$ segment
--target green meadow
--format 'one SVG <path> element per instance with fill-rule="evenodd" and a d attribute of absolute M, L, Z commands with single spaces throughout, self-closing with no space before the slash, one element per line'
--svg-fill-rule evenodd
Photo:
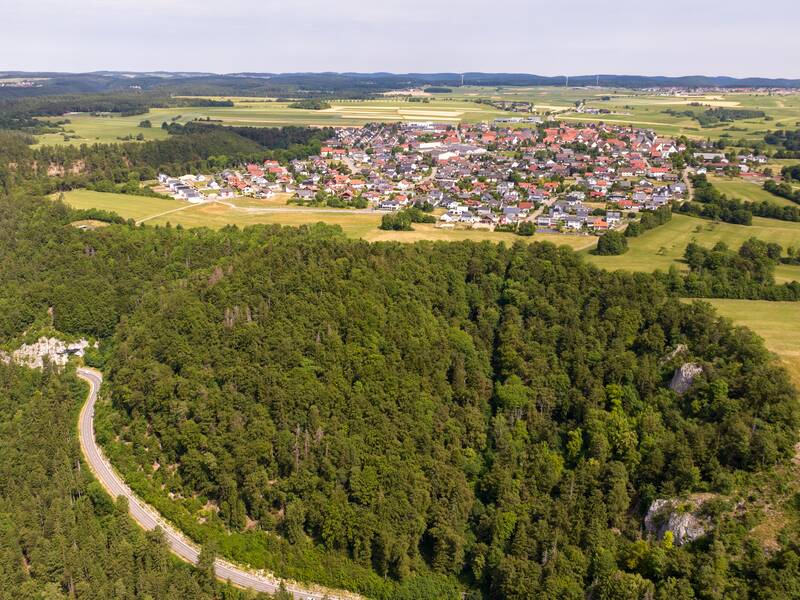
<path fill-rule="evenodd" d="M 687 245 L 693 241 L 709 248 L 720 241 L 735 249 L 751 236 L 765 240 L 777 242 L 785 248 L 800 245 L 800 223 L 790 222 L 754 217 L 752 226 L 737 225 L 706 220 L 674 213 L 672 220 L 635 238 L 629 238 L 629 250 L 625 254 L 617 256 L 597 256 L 587 252 L 586 258 L 596 265 L 606 269 L 621 269 L 648 272 L 658 269 L 666 271 L 673 265 L 681 269 L 687 268 L 683 259 L 683 253 Z M 800 281 L 800 266 L 781 265 L 776 270 L 776 279 L 779 283 L 795 280 Z"/>
<path fill-rule="evenodd" d="M 125 218 L 152 225 L 179 224 L 185 227 L 206 227 L 216 229 L 229 225 L 245 226 L 257 224 L 277 224 L 287 226 L 298 226 L 321 222 L 340 226 L 347 236 L 372 241 L 389 241 L 411 243 L 422 240 L 441 241 L 487 241 L 512 243 L 516 241 L 548 241 L 580 250 L 594 245 L 597 239 L 592 236 L 544 234 L 523 238 L 510 233 L 480 230 L 442 229 L 429 224 L 416 224 L 413 231 L 385 231 L 378 228 L 383 213 L 367 210 L 323 209 L 286 206 L 285 198 L 266 200 L 240 199 L 218 203 L 191 204 L 183 201 L 83 190 L 65 192 L 63 199 L 68 205 L 82 209 L 96 208 L 114 212 Z"/>
<path fill-rule="evenodd" d="M 63 125 L 64 133 L 50 133 L 37 136 L 37 145 L 75 145 L 101 143 L 114 143 L 121 142 L 120 138 L 142 134 L 145 141 L 164 139 L 168 138 L 168 133 L 160 128 L 161 121 L 154 123 L 152 114 L 122 117 L 117 114 L 110 114 L 102 116 L 93 116 L 87 113 L 77 113 L 49 119 L 53 121 L 68 119 L 70 123 Z M 153 120 L 153 128 L 142 128 L 138 126 L 140 122 L 147 119 Z"/>
<path fill-rule="evenodd" d="M 191 205 L 182 201 L 125 194 L 109 193 L 80 189 L 67 192 L 63 194 L 64 202 L 76 208 L 83 209 L 94 208 L 114 212 L 127 219 L 131 218 L 137 221 L 165 212 L 191 206 Z"/>
<path fill-rule="evenodd" d="M 760 184 L 743 180 L 740 178 L 731 178 L 710 176 L 708 179 L 718 190 L 732 198 L 736 198 L 745 201 L 761 202 L 766 201 L 772 204 L 783 206 L 798 206 L 795 203 L 785 198 L 779 197 L 764 190 Z"/>
<path fill-rule="evenodd" d="M 710 302 L 720 314 L 731 319 L 736 323 L 750 328 L 764 339 L 767 348 L 778 355 L 789 371 L 798 387 L 800 387 L 800 302 L 777 302 L 748 300 L 712 299 L 706 301 Z"/>

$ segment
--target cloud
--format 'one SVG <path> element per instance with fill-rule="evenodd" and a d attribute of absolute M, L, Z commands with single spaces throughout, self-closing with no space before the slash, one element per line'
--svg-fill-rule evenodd
<path fill-rule="evenodd" d="M 757 10 L 742 0 L 729 0 L 724 4 L 691 0 L 604 0 L 507 0 L 501 4 L 480 0 L 339 0 L 335 2 L 315 0 L 214 0 L 29 0 L 4 8 L 4 33 L 0 41 L 0 69 L 80 71 L 102 69 L 140 70 L 259 71 L 452 71 L 473 70 L 531 72 L 545 74 L 631 73 L 652 75 L 707 74 L 800 76 L 793 58 L 800 55 L 800 38 L 791 30 L 800 20 L 800 4 L 793 0 L 761 0 Z"/>

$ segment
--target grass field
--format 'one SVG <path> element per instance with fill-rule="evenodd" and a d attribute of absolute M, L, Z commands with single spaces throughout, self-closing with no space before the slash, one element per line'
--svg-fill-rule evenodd
<path fill-rule="evenodd" d="M 772 194 L 764 190 L 759 184 L 743 180 L 740 178 L 732 178 L 711 176 L 707 179 L 721 192 L 732 198 L 737 198 L 746 201 L 760 202 L 765 200 L 770 203 L 781 206 L 798 206 L 795 203 L 789 200 Z"/>
<path fill-rule="evenodd" d="M 115 212 L 123 217 L 153 225 L 179 224 L 185 227 L 200 227 L 219 228 L 231 224 L 245 226 L 263 223 L 296 226 L 321 222 L 340 226 L 347 236 L 372 241 L 396 241 L 409 243 L 422 240 L 456 241 L 460 240 L 487 241 L 512 243 L 516 241 L 548 241 L 561 245 L 568 245 L 578 250 L 594 245 L 597 239 L 590 236 L 571 236 L 548 234 L 525 237 L 500 232 L 439 229 L 429 224 L 416 224 L 411 232 L 379 230 L 378 226 L 382 217 L 382 213 L 371 211 L 340 210 L 325 208 L 304 208 L 285 205 L 286 196 L 282 196 L 264 201 L 243 198 L 229 202 L 235 206 L 221 203 L 210 203 L 195 205 L 181 201 L 81 190 L 74 190 L 64 194 L 64 202 L 77 208 L 96 208 Z"/>
<path fill-rule="evenodd" d="M 97 192 L 86 190 L 74 190 L 64 194 L 64 201 L 71 206 L 82 209 L 95 208 L 115 212 L 125 218 L 132 218 L 137 221 L 156 214 L 190 205 L 181 201 L 122 194 Z"/>
<path fill-rule="evenodd" d="M 65 202 L 77 208 L 97 208 L 115 212 L 124 217 L 151 224 L 180 224 L 186 227 L 202 227 L 219 228 L 229 224 L 244 226 L 260 223 L 271 223 L 296 226 L 320 221 L 341 226 L 347 236 L 374 241 L 395 241 L 412 242 L 424 239 L 433 240 L 548 241 L 586 252 L 587 259 L 602 268 L 640 271 L 667 270 L 672 264 L 685 269 L 682 257 L 686 246 L 692 240 L 709 247 L 721 240 L 734 249 L 751 236 L 777 242 L 785 247 L 800 244 L 800 224 L 754 217 L 752 227 L 713 222 L 678 214 L 668 223 L 629 240 L 630 251 L 620 256 L 598 256 L 587 253 L 596 243 L 596 237 L 549 234 L 540 234 L 527 238 L 499 232 L 441 229 L 425 224 L 417 224 L 413 232 L 382 231 L 377 228 L 382 215 L 378 212 L 287 206 L 285 194 L 265 201 L 241 198 L 227 204 L 217 203 L 194 205 L 181 201 L 74 189 L 64 195 Z M 800 266 L 780 266 L 775 273 L 778 282 L 800 280 Z"/>
<path fill-rule="evenodd" d="M 796 385 L 800 388 L 800 302 L 777 302 L 746 300 L 713 299 L 708 300 L 717 310 L 721 314 L 731 319 L 737 324 L 747 326 L 763 338 L 768 349 L 777 354 L 788 368 Z"/>
<path fill-rule="evenodd" d="M 71 123 L 64 125 L 65 133 L 80 136 L 76 139 L 64 140 L 64 134 L 60 133 L 44 134 L 37 137 L 37 145 L 75 145 L 99 143 L 113 143 L 120 142 L 119 138 L 130 135 L 135 136 L 141 133 L 146 140 L 167 139 L 168 133 L 160 127 L 161 121 L 153 122 L 154 126 L 150 128 L 140 128 L 137 124 L 146 119 L 153 119 L 153 115 L 138 115 L 127 117 L 122 117 L 118 115 L 101 116 L 92 116 L 87 113 L 67 115 Z M 61 120 L 61 117 L 49 120 Z"/>
<path fill-rule="evenodd" d="M 800 223 L 789 222 L 753 217 L 753 226 L 744 226 L 710 221 L 679 214 L 675 214 L 670 222 L 647 232 L 636 238 L 629 238 L 629 252 L 618 256 L 598 256 L 587 253 L 587 259 L 598 266 L 608 269 L 624 269 L 638 271 L 668 270 L 670 266 L 674 265 L 682 269 L 687 268 L 682 259 L 685 248 L 692 240 L 708 248 L 719 241 L 723 241 L 735 250 L 750 237 L 756 237 L 763 240 L 777 242 L 785 248 L 800 245 Z M 793 280 L 800 280 L 800 266 L 780 266 L 776 270 L 776 280 L 780 283 Z"/>

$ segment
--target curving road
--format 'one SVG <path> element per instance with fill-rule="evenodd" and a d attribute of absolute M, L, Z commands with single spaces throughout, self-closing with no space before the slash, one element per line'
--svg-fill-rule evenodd
<path fill-rule="evenodd" d="M 198 562 L 200 548 L 174 527 L 168 523 L 151 507 L 138 498 L 115 471 L 96 443 L 94 432 L 94 408 L 102 381 L 102 374 L 98 371 L 86 368 L 77 369 L 78 376 L 89 384 L 90 390 L 87 400 L 81 410 L 78 424 L 80 444 L 84 457 L 95 477 L 113 498 L 123 496 L 127 498 L 131 516 L 143 529 L 150 530 L 160 527 L 172 552 L 180 558 L 193 564 Z M 239 587 L 261 592 L 275 593 L 279 588 L 281 580 L 267 573 L 250 571 L 218 558 L 214 564 L 216 576 Z M 293 582 L 284 581 L 287 590 L 298 600 L 321 600 L 325 598 L 332 600 L 353 600 L 361 597 L 354 594 L 327 590 L 320 588 L 305 588 Z"/>

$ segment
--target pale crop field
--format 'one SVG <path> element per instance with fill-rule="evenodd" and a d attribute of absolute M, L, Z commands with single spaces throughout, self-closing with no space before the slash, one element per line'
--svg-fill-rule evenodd
<path fill-rule="evenodd" d="M 632 90 L 611 88 L 521 87 L 507 87 L 493 88 L 466 86 L 462 88 L 453 88 L 453 94 L 444 94 L 456 98 L 484 98 L 532 102 L 540 113 L 549 112 L 556 113 L 559 120 L 577 123 L 603 122 L 652 129 L 661 135 L 719 139 L 723 138 L 759 140 L 768 130 L 797 128 L 800 121 L 800 94 L 795 93 L 776 96 L 752 93 L 727 93 L 692 96 L 660 96 Z M 698 111 L 719 107 L 761 110 L 766 116 L 720 124 L 714 127 L 703 128 L 697 121 L 688 116 L 666 114 L 668 109 L 680 112 L 688 110 Z M 610 114 L 594 115 L 575 112 L 575 102 L 585 101 L 585 107 L 610 110 Z M 692 102 L 702 106 L 691 107 Z"/>
<path fill-rule="evenodd" d="M 411 102 L 398 96 L 367 100 L 334 100 L 330 109 L 312 110 L 289 108 L 289 102 L 277 102 L 269 98 L 213 97 L 233 100 L 234 107 L 193 107 L 153 109 L 147 114 L 124 117 L 117 115 L 92 116 L 87 114 L 66 115 L 72 121 L 64 128 L 78 139 L 64 140 L 63 133 L 39 136 L 39 144 L 73 144 L 118 142 L 120 138 L 141 133 L 146 140 L 163 139 L 168 134 L 159 128 L 162 122 L 186 122 L 198 119 L 207 119 L 227 125 L 260 126 L 306 125 L 311 126 L 358 126 L 373 122 L 429 121 L 454 124 L 459 123 L 490 122 L 499 117 L 514 116 L 487 105 L 475 103 L 476 99 L 511 100 L 533 102 L 538 113 L 555 112 L 560 120 L 577 123 L 604 122 L 653 129 L 661 135 L 719 139 L 724 138 L 758 140 L 769 130 L 796 128 L 800 118 L 800 94 L 776 95 L 737 93 L 696 96 L 668 97 L 649 95 L 636 91 L 607 88 L 511 87 L 498 88 L 465 86 L 447 94 L 433 94 L 425 97 L 426 102 Z M 665 110 L 703 110 L 713 107 L 744 108 L 765 111 L 765 117 L 741 120 L 705 128 L 688 116 L 666 114 Z M 608 109 L 610 114 L 596 115 L 575 113 L 575 103 L 583 100 L 591 108 Z M 138 128 L 139 122 L 146 119 L 153 123 L 153 129 Z M 700 103 L 703 107 L 691 107 L 690 103 Z"/>
<path fill-rule="evenodd" d="M 796 385 L 800 388 L 800 302 L 778 302 L 747 300 L 711 299 L 706 301 L 712 304 L 720 314 L 733 320 L 736 324 L 743 325 L 751 329 L 763 338 L 768 349 L 777 354 L 786 366 Z"/>
<path fill-rule="evenodd" d="M 413 224 L 413 231 L 387 231 L 376 229 L 368 232 L 362 237 L 369 241 L 394 241 L 408 243 L 426 240 L 437 241 L 484 241 L 512 243 L 518 241 L 530 243 L 547 241 L 559 245 L 566 245 L 578 250 L 593 246 L 596 242 L 596 238 L 592 236 L 548 234 L 537 234 L 533 236 L 519 236 L 506 232 L 497 232 L 479 229 L 475 230 L 438 228 L 431 224 Z"/>
<path fill-rule="evenodd" d="M 178 122 L 182 124 L 195 120 L 210 119 L 216 123 L 232 126 L 247 126 L 262 127 L 294 125 L 299 126 L 358 126 L 375 122 L 406 122 L 429 121 L 449 124 L 489 121 L 505 114 L 490 107 L 466 100 L 454 101 L 449 98 L 431 99 L 429 103 L 413 102 L 395 98 L 365 101 L 335 101 L 330 109 L 314 110 L 289 108 L 289 103 L 251 99 L 234 99 L 234 107 L 203 107 L 153 108 L 147 114 L 123 117 L 117 114 L 95 116 L 85 113 L 49 118 L 53 122 L 67 117 L 71 123 L 64 125 L 65 133 L 76 137 L 65 141 L 63 133 L 38 135 L 38 145 L 72 145 L 121 142 L 120 138 L 142 134 L 146 140 L 166 139 L 169 135 L 161 127 L 162 123 Z M 142 128 L 137 125 L 144 120 L 150 120 L 153 128 Z"/>

